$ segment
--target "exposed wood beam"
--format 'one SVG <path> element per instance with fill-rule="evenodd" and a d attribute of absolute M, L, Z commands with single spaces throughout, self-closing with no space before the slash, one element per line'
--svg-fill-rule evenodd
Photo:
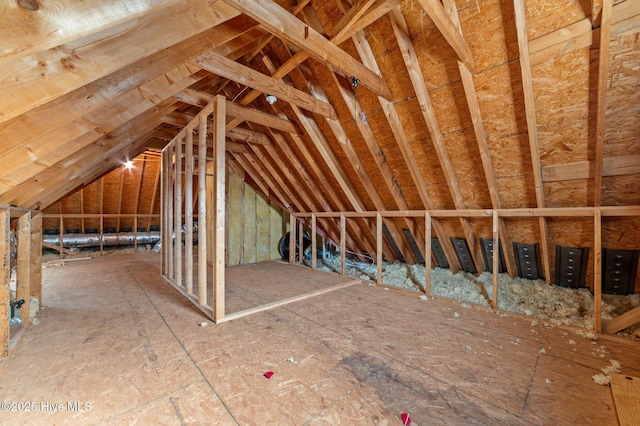
<path fill-rule="evenodd" d="M 591 18 L 584 19 L 531 40 L 529 41 L 530 58 L 531 66 L 576 50 L 588 47 L 597 48 L 600 40 L 600 28 L 594 28 Z M 631 1 L 624 1 L 613 6 L 611 11 L 610 28 L 611 36 L 617 36 L 628 33 L 640 33 L 640 3 Z"/>
<path fill-rule="evenodd" d="M 256 47 L 244 58 L 245 62 L 249 62 L 262 51 L 267 44 L 275 37 L 273 34 L 265 34 Z M 300 13 L 310 2 L 310 0 L 301 0 L 297 5 L 293 7 L 290 11 L 294 16 Z"/>
<path fill-rule="evenodd" d="M 545 206 L 540 155 L 535 108 L 535 101 L 533 89 L 533 81 L 529 57 L 528 42 L 526 22 L 526 16 L 524 4 L 524 0 L 514 0 L 515 20 L 519 50 L 519 58 L 522 78 L 524 101 L 530 151 L 531 155 L 536 199 L 536 205 L 539 209 Z M 548 234 L 546 218 L 540 216 L 539 223 L 541 238 L 540 242 L 542 262 L 546 281 L 551 282 L 551 275 Z"/>
<path fill-rule="evenodd" d="M 3 77 L 0 84 L 0 96 L 3 100 L 0 110 L 0 123 L 31 110 L 123 68 L 212 27 L 237 16 L 237 11 L 219 2 L 214 8 L 204 1 L 196 5 L 182 3 L 162 9 L 159 13 L 153 14 L 145 25 L 145 31 L 124 31 L 116 35 L 107 32 L 103 37 L 97 37 L 93 43 L 70 43 L 61 48 L 47 50 L 1 66 L 0 73 Z M 47 64 L 35 68 L 33 64 Z M 105 42 L 102 38 L 109 38 L 109 43 Z M 166 25 L 168 19 L 172 24 Z"/>
<path fill-rule="evenodd" d="M 363 211 L 363 204 L 348 178 L 336 159 L 334 154 L 315 121 L 305 116 L 296 105 L 291 105 L 292 110 L 325 162 L 350 202 L 353 209 L 357 211 Z M 306 145 L 298 135 L 294 134 L 290 135 L 306 158 L 307 162 L 314 168 L 321 182 L 326 182 L 326 179 L 322 179 L 323 173 L 319 172 L 315 159 L 311 157 Z M 360 228 L 360 224 L 356 224 L 359 235 L 362 235 L 362 244 L 357 247 L 363 247 L 370 252 L 373 252 L 374 245 L 369 242 L 367 238 L 369 235 L 366 231 L 367 227 Z M 335 195 L 335 189 L 328 188 L 328 193 L 333 195 L 338 209 L 342 210 L 346 207 Z M 276 73 L 275 67 L 267 57 L 263 57 L 263 61 L 269 72 Z M 389 258 L 391 259 L 395 258 L 390 251 Z M 274 105 L 271 106 L 277 110 Z"/>
<path fill-rule="evenodd" d="M 576 162 L 552 165 L 542 166 L 542 176 L 543 182 L 547 182 L 562 181 L 580 179 L 588 179 L 594 177 L 595 167 L 590 160 Z M 640 153 L 633 155 L 628 155 L 612 157 L 603 157 L 602 176 L 616 176 L 636 174 L 640 174 Z"/>
<path fill-rule="evenodd" d="M 361 209 L 362 203 L 354 189 L 350 186 L 350 182 L 344 179 L 344 172 L 338 163 L 334 154 L 316 123 L 302 114 L 298 109 L 294 108 L 294 112 L 323 158 L 339 183 L 344 181 L 346 186 L 342 186 L 348 199 L 353 203 L 351 208 Z M 354 226 L 355 233 L 358 239 L 363 238 L 359 244 L 351 245 L 351 237 L 349 237 L 349 245 L 355 249 L 363 247 L 371 253 L 375 244 L 369 241 L 370 235 L 368 231 L 373 232 L 370 224 L 356 222 Z M 311 156 L 304 142 L 296 135 L 291 135 L 302 154 L 320 178 L 323 174 L 316 165 L 316 160 Z M 328 192 L 334 199 L 334 203 L 340 210 L 344 210 L 345 206 L 340 199 L 336 196 L 334 188 L 328 188 Z M 278 71 L 268 58 L 264 57 L 263 61 L 270 72 L 276 74 L 283 69 L 283 66 Z M 387 258 L 393 260 L 395 256 L 391 248 L 388 244 L 384 246 Z M 320 182 L 327 182 L 326 178 L 321 178 Z"/>
<path fill-rule="evenodd" d="M 271 197 L 273 196 L 283 207 L 287 211 L 292 211 L 291 202 L 279 189 L 272 181 L 270 177 L 266 174 L 261 172 L 261 169 L 256 168 L 257 162 L 253 159 L 253 155 L 248 154 L 244 155 L 234 154 L 235 158 L 242 167 L 259 187 L 264 195 Z"/>
<path fill-rule="evenodd" d="M 465 205 L 452 164 L 445 145 L 444 140 L 424 78 L 416 52 L 410 37 L 404 17 L 399 7 L 396 7 L 389 16 L 396 39 L 399 46 L 417 98 L 435 150 L 445 178 L 451 196 L 456 210 L 465 209 Z M 479 272 L 484 272 L 484 264 L 481 257 L 480 248 L 469 220 L 461 217 L 460 221 L 470 252 Z M 457 11 L 455 11 L 455 18 L 451 18 L 453 22 L 457 23 Z"/>
<path fill-rule="evenodd" d="M 38 197 L 53 190 L 54 184 L 62 181 L 75 179 L 91 172 L 92 168 L 96 168 L 100 170 L 107 170 L 118 162 L 107 155 L 106 159 L 113 161 L 105 166 L 104 161 L 104 153 L 116 152 L 129 154 L 132 147 L 138 148 L 144 143 L 139 143 L 140 135 L 146 135 L 147 140 L 163 116 L 174 110 L 179 105 L 170 99 L 142 114 L 110 133 L 104 136 L 96 143 L 88 146 L 43 170 L 24 184 L 16 186 L 10 190 L 0 195 L 0 199 L 12 199 L 14 204 L 19 205 L 26 199 L 35 199 L 30 206 L 38 202 Z M 57 197 L 50 201 L 55 201 Z M 80 183 L 89 183 L 90 181 Z"/>
<path fill-rule="evenodd" d="M 360 20 L 363 21 L 367 18 L 372 17 L 371 21 L 361 25 L 361 22 L 351 28 L 352 31 L 344 32 L 338 37 L 332 38 L 331 41 L 337 45 L 347 40 L 351 35 L 387 13 L 392 8 L 399 4 L 404 0 L 382 0 L 377 3 L 366 17 Z M 272 77 L 276 79 L 282 78 L 311 56 L 305 50 L 301 50 L 291 57 L 272 74 Z M 262 92 L 254 89 L 242 98 L 237 104 L 247 105 L 259 96 Z M 234 125 L 239 125 L 243 120 L 238 118 L 227 124 L 228 128 Z"/>
<path fill-rule="evenodd" d="M 226 107 L 227 117 L 242 117 L 242 121 L 245 121 L 257 124 L 270 128 L 288 133 L 300 133 L 295 124 L 276 115 L 271 114 L 252 108 L 242 106 L 227 100 Z M 196 97 L 192 90 L 186 90 L 174 95 L 175 98 L 196 106 L 201 106 L 203 101 L 209 98 L 213 99 L 213 96 L 202 92 L 195 92 L 199 95 Z M 170 116 L 162 120 L 168 124 L 173 124 L 184 127 L 194 115 L 183 113 L 175 113 Z M 236 127 L 227 125 L 227 130 Z M 205 101 L 204 105 L 209 103 Z"/>
<path fill-rule="evenodd" d="M 603 0 L 601 13 L 600 38 L 598 60 L 598 69 L 596 111 L 596 127 L 595 144 L 594 167 L 594 198 L 593 205 L 597 207 L 601 205 L 602 197 L 603 153 L 604 151 L 605 123 L 605 119 L 607 102 L 606 98 L 607 92 L 607 87 L 609 55 L 609 49 L 611 29 L 611 22 L 612 0 Z"/>
<path fill-rule="evenodd" d="M 420 168 L 418 164 L 394 104 L 381 97 L 377 98 L 383 110 L 395 139 L 397 145 L 401 153 L 424 208 L 429 209 L 433 209 L 433 205 L 428 194 L 427 186 Z M 448 260 L 452 271 L 455 273 L 459 268 L 459 262 L 450 241 L 447 237 L 439 221 L 434 220 L 432 224 L 433 229 L 437 236 Z M 354 42 L 361 58 L 366 65 L 375 70 L 379 69 L 376 59 L 363 33 L 359 32 L 354 37 Z"/>
<path fill-rule="evenodd" d="M 80 149 L 93 143 L 105 134 L 114 130 L 128 121 L 147 111 L 171 96 L 175 90 L 179 90 L 197 81 L 202 75 L 194 77 L 189 69 L 182 67 L 182 70 L 173 69 L 172 77 L 179 79 L 173 85 L 165 81 L 171 77 L 163 75 L 151 81 L 149 86 L 144 85 L 121 96 L 114 102 L 104 106 L 65 126 L 56 128 L 52 131 L 34 139 L 16 149 L 4 154 L 0 154 L 0 161 L 7 165 L 0 172 L 0 192 L 8 189 L 7 185 L 14 185 L 26 181 L 44 169 Z M 38 157 L 38 161 L 33 161 L 34 157 Z"/>
<path fill-rule="evenodd" d="M 465 63 L 458 60 L 458 64 L 477 143 L 490 196 L 492 207 L 497 209 L 501 208 L 499 193 L 484 126 L 472 73 Z M 506 225 L 504 218 L 498 218 L 498 229 L 499 239 L 502 243 L 502 249 L 506 255 L 505 261 L 508 273 L 512 278 L 517 274 L 515 261 Z M 452 0 L 444 0 L 444 7 L 459 33 L 462 34 L 456 3 Z M 430 98 L 424 81 L 415 79 L 414 86 L 420 86 L 426 98 Z M 414 51 L 414 60 L 419 70 L 420 66 Z M 463 199 L 458 190 L 458 194 L 451 194 L 455 198 Z M 433 112 L 433 105 L 425 110 Z M 444 155 L 448 156 L 443 143 Z M 402 15 L 398 9 L 398 14 Z M 448 159 L 444 161 L 450 163 Z M 496 255 L 496 260 L 500 259 Z M 422 108 L 424 114 L 425 108 Z"/>
<path fill-rule="evenodd" d="M 409 206 L 403 194 L 398 185 L 394 174 L 390 167 L 373 130 L 369 125 L 362 122 L 362 120 L 356 120 L 356 124 L 371 155 L 377 168 L 383 179 L 395 203 L 394 209 L 405 210 L 409 210 Z M 355 116 L 358 110 L 362 111 L 362 108 L 353 94 L 341 85 L 335 75 L 332 75 L 335 87 L 339 90 L 343 98 L 345 104 L 349 109 L 351 115 Z M 413 219 L 409 218 L 404 218 L 407 227 L 415 238 L 418 247 L 424 247 L 424 240 L 423 233 Z M 403 237 L 400 241 L 405 241 Z"/>
<path fill-rule="evenodd" d="M 401 4 L 405 0 L 379 0 L 368 9 L 367 13 L 358 19 L 357 21 L 350 25 L 349 31 L 343 32 L 336 37 L 332 38 L 333 42 L 338 45 L 350 38 L 351 35 L 365 28 L 382 17 L 389 13 L 392 9 Z"/>
<path fill-rule="evenodd" d="M 157 11 L 187 1 L 147 0 L 132 3 L 126 0 L 115 0 L 107 2 L 100 0 L 89 0 L 89 1 L 62 3 L 39 2 L 39 8 L 37 12 L 27 12 L 23 9 L 15 7 L 4 7 L 2 14 L 3 25 L 0 29 L 0 37 L 3 41 L 0 51 L 0 65 L 39 52 L 86 37 L 93 34 L 118 27 L 122 27 L 133 21 L 140 26 L 140 17 L 153 14 Z M 82 16 L 82 19 L 68 19 L 69 16 Z"/>
<path fill-rule="evenodd" d="M 338 140 L 340 148 L 342 149 L 360 182 L 364 188 L 367 195 L 373 204 L 376 210 L 387 210 L 376 186 L 371 179 L 366 170 L 364 165 L 341 124 L 338 120 L 333 120 L 327 119 L 326 121 L 334 136 Z M 413 252 L 406 242 L 405 237 L 393 221 L 387 221 L 387 228 L 406 260 L 411 264 L 416 263 L 416 258 Z M 310 73 L 307 76 L 307 83 L 315 97 L 321 99 L 328 99 L 322 88 L 313 82 Z M 329 73 L 333 75 L 335 79 L 335 73 Z"/>
<path fill-rule="evenodd" d="M 40 194 L 35 194 L 30 199 L 25 198 L 21 203 L 43 209 L 65 195 L 84 185 L 88 184 L 100 177 L 115 169 L 114 165 L 118 163 L 122 157 L 129 155 L 131 151 L 135 151 L 144 145 L 150 133 L 138 134 L 137 137 L 133 137 L 134 142 L 123 147 L 118 147 L 103 153 L 104 154 L 96 158 L 92 156 L 91 160 L 95 160 L 97 164 L 92 164 L 92 168 L 88 166 L 76 171 L 76 175 L 67 179 L 64 176 L 51 182 L 47 183 L 47 189 Z"/>
<path fill-rule="evenodd" d="M 0 128 L 0 153 L 6 153 L 27 142 L 49 133 L 52 129 L 65 128 L 65 126 L 75 126 L 77 122 L 86 124 L 84 117 L 100 116 L 108 108 L 117 105 L 122 96 L 137 90 L 142 86 L 166 74 L 166 82 L 175 80 L 175 70 L 186 69 L 184 62 L 229 40 L 242 31 L 230 26 L 231 20 L 132 64 L 42 106 L 32 110 L 3 124 Z"/>
<path fill-rule="evenodd" d="M 387 85 L 380 75 L 369 69 L 350 55 L 325 38 L 319 33 L 301 21 L 271 0 L 264 0 L 260 2 L 249 0 L 224 0 L 229 4 L 259 22 L 273 34 L 284 40 L 301 48 L 317 60 L 326 64 L 348 75 L 356 76 L 364 86 L 368 87 L 374 93 L 388 100 L 393 99 Z"/>
<path fill-rule="evenodd" d="M 347 13 L 345 13 L 338 23 L 333 28 L 331 34 L 332 38 L 340 38 L 349 32 L 351 28 L 373 5 L 377 0 L 364 0 L 352 6 Z"/>
<path fill-rule="evenodd" d="M 226 136 L 236 141 L 240 141 L 259 144 L 266 145 L 270 145 L 271 143 L 268 137 L 263 133 L 261 133 L 247 129 L 237 127 L 226 131 Z"/>
<path fill-rule="evenodd" d="M 316 183 L 304 172 L 304 168 L 300 166 L 299 162 L 291 149 L 287 147 L 282 152 L 285 158 L 292 167 L 290 168 L 286 161 L 282 161 L 283 157 L 272 145 L 263 149 L 274 162 L 280 165 L 280 169 L 285 175 L 289 184 L 305 202 L 311 209 L 316 209 L 319 204 L 326 210 L 327 208 L 331 211 Z M 339 230 L 332 221 L 323 219 L 323 227 L 325 231 L 334 237 L 339 236 Z M 271 137 L 273 137 L 278 147 L 283 148 L 286 143 L 283 136 L 271 133 Z M 298 182 L 304 183 L 306 187 L 301 187 Z M 350 240 L 353 245 L 353 240 Z"/>
<path fill-rule="evenodd" d="M 436 0 L 419 0 L 419 3 L 432 20 L 443 36 L 456 53 L 459 59 L 468 67 L 470 71 L 473 71 L 474 65 L 472 54 L 462 35 L 457 31 L 456 27 L 440 2 Z"/>
<path fill-rule="evenodd" d="M 253 108 L 249 108 L 229 101 L 227 103 L 227 112 L 228 116 L 238 118 L 242 116 L 243 120 L 288 133 L 294 133 L 298 135 L 299 131 L 295 124 L 276 115 L 267 113 Z"/>
<path fill-rule="evenodd" d="M 214 52 L 210 51 L 195 58 L 191 61 L 196 65 L 213 73 L 224 77 L 246 86 L 257 89 L 264 93 L 269 93 L 274 95 L 301 108 L 320 115 L 335 118 L 337 114 L 331 105 L 317 100 L 311 96 L 273 78 L 240 64 Z"/>

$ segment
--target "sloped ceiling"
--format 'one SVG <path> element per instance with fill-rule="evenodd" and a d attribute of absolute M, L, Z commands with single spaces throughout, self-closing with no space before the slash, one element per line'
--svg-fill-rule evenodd
<path fill-rule="evenodd" d="M 4 0 L 0 1 L 0 203 L 42 209 L 148 149 L 159 149 L 217 93 L 227 97 L 228 162 L 259 190 L 291 211 L 337 211 L 546 207 L 640 204 L 640 47 L 640 3 L 636 1 L 578 0 L 551 3 L 539 0 L 358 0 L 353 2 L 336 0 L 190 0 L 88 1 Z M 455 235 L 466 239 L 478 257 L 477 239 L 490 231 L 490 224 L 453 218 L 434 225 L 434 235 L 442 240 Z M 577 222 L 550 221 L 550 237 L 564 244 L 583 245 L 590 225 Z M 409 230 L 421 247 L 422 225 L 406 218 L 385 222 L 407 261 L 416 261 L 402 230 Z M 503 241 L 540 241 L 537 220 L 501 223 Z M 604 225 L 604 238 L 621 246 L 640 247 L 640 239 L 624 231 L 640 224 L 633 218 Z M 369 252 L 375 246 L 372 223 L 354 222 L 352 246 Z M 280 100 L 270 106 L 264 94 L 276 95 Z M 392 260 L 396 256 L 387 242 L 384 253 Z"/>

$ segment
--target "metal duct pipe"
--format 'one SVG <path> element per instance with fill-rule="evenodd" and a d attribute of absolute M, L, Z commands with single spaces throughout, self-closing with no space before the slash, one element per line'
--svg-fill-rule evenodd
<path fill-rule="evenodd" d="M 137 244 L 154 244 L 160 240 L 160 231 L 151 231 L 149 232 L 138 232 L 134 234 L 133 232 L 119 233 L 108 233 L 102 234 L 102 242 L 103 246 L 119 246 L 134 245 L 134 241 L 137 241 Z M 62 244 L 64 248 L 77 247 L 95 247 L 100 246 L 100 234 L 62 234 Z M 58 246 L 60 245 L 59 235 L 43 235 L 43 242 Z"/>

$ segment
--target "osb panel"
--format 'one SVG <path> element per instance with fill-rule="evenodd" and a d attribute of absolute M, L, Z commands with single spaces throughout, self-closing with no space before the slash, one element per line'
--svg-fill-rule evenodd
<path fill-rule="evenodd" d="M 103 177 L 103 212 L 109 214 L 117 214 L 119 209 L 119 202 L 118 204 L 120 189 L 120 175 L 122 171 L 121 169 L 117 169 Z"/>
<path fill-rule="evenodd" d="M 576 1 L 554 2 L 525 2 L 525 6 L 527 26 L 527 35 L 529 39 L 535 38 L 566 26 L 591 16 L 591 0 L 574 0 Z"/>
<path fill-rule="evenodd" d="M 375 57 L 382 76 L 386 81 L 394 100 L 406 99 L 415 96 L 412 86 L 410 82 L 408 72 L 402 54 L 396 41 L 394 32 L 389 19 L 386 17 L 382 17 L 371 25 L 366 28 L 365 32 L 367 40 Z M 355 52 L 353 57 L 360 58 L 360 56 Z"/>
<path fill-rule="evenodd" d="M 345 131 L 353 148 L 357 154 L 363 166 L 363 168 L 375 186 L 378 194 L 387 208 L 392 210 L 397 209 L 397 205 L 394 200 L 389 189 L 389 184 L 394 185 L 394 182 L 387 183 L 381 174 L 380 169 L 376 164 L 376 161 L 372 155 L 363 138 L 362 134 L 358 129 L 356 125 L 353 121 L 345 121 L 342 124 Z M 341 150 L 342 144 L 339 144 Z"/>
<path fill-rule="evenodd" d="M 640 174 L 636 174 L 634 175 L 610 176 L 603 177 L 603 182 L 602 205 L 624 206 L 625 205 L 640 205 Z"/>
<path fill-rule="evenodd" d="M 388 122 L 383 111 L 379 110 L 374 113 L 367 114 L 367 119 L 373 131 L 378 137 L 378 141 L 389 165 L 411 209 L 420 209 L 424 207 L 417 191 L 410 173 L 407 169 L 407 165 L 397 144 L 389 128 Z"/>
<path fill-rule="evenodd" d="M 60 203 L 61 205 L 61 210 L 63 214 L 78 214 L 82 212 L 81 199 L 80 195 L 80 191 L 77 191 L 62 199 Z M 65 218 L 63 224 L 65 232 L 70 229 L 74 229 L 81 230 L 81 219 L 77 218 Z"/>
<path fill-rule="evenodd" d="M 532 244 L 540 241 L 540 233 L 539 222 L 537 218 L 504 218 L 505 224 L 506 224 L 508 237 L 511 243 L 516 242 L 521 243 Z"/>
<path fill-rule="evenodd" d="M 465 40 L 472 52 L 475 65 L 475 73 L 484 71 L 518 57 L 517 37 L 512 2 L 495 0 L 466 0 L 457 2 L 460 21 Z"/>
<path fill-rule="evenodd" d="M 589 200 L 593 201 L 593 194 L 590 188 L 594 185 L 589 183 L 589 179 L 578 179 L 574 180 L 549 182 L 543 183 L 545 202 L 545 207 L 578 207 L 590 205 Z"/>
<path fill-rule="evenodd" d="M 640 232 L 636 231 L 640 228 L 640 217 L 633 218 L 627 217 L 602 217 L 602 246 L 611 249 L 640 249 Z"/>
<path fill-rule="evenodd" d="M 428 184 L 426 185 L 426 189 L 431 202 L 434 209 L 451 210 L 455 210 L 455 206 L 451 197 L 448 186 L 445 181 L 440 183 Z"/>
<path fill-rule="evenodd" d="M 355 169 L 353 163 L 349 161 L 349 160 L 336 138 L 335 135 L 326 122 L 326 120 L 319 120 L 318 124 L 325 138 L 338 161 L 338 163 L 351 183 L 355 190 L 362 200 L 365 210 L 374 209 L 369 195 L 363 184 L 362 180 Z"/>
<path fill-rule="evenodd" d="M 452 163 L 454 172 L 459 181 L 464 180 L 476 179 L 482 181 L 486 181 L 477 143 L 473 134 L 463 133 L 452 133 L 444 135 L 443 139 Z"/>
<path fill-rule="evenodd" d="M 510 63 L 490 69 L 474 76 L 474 80 L 480 109 L 488 141 L 507 136 L 511 136 L 520 133 L 526 133 L 527 128 L 521 79 L 520 68 L 515 61 Z"/>
<path fill-rule="evenodd" d="M 640 153 L 640 122 L 637 118 L 640 114 L 640 92 L 636 84 L 640 79 L 640 46 L 637 34 L 612 38 L 609 45 L 610 53 L 609 66 L 609 77 L 607 81 L 607 111 L 605 127 L 605 135 L 604 156 L 614 156 Z"/>
<path fill-rule="evenodd" d="M 457 82 L 437 89 L 430 93 L 436 116 L 438 118 L 442 134 L 446 134 L 467 129 L 471 132 L 473 128 L 470 117 L 464 89 L 461 82 Z"/>
<path fill-rule="evenodd" d="M 425 81 L 429 90 L 448 84 L 453 80 L 459 79 L 459 74 L 457 62 L 457 57 L 454 51 L 444 38 L 418 3 L 414 1 L 405 1 L 401 6 L 409 31 L 412 40 L 422 69 L 425 76 Z M 429 46 L 429 48 L 424 48 L 424 46 Z"/>
<path fill-rule="evenodd" d="M 531 174 L 526 174 L 524 175 L 496 178 L 496 183 L 498 190 L 502 208 L 517 208 L 536 207 L 535 189 L 533 175 Z"/>
<path fill-rule="evenodd" d="M 99 181 L 95 181 L 81 190 L 83 192 L 84 214 L 98 214 L 100 209 L 99 201 L 100 199 L 100 192 Z M 99 230 L 100 226 L 100 220 L 96 218 L 85 218 L 84 223 L 85 231 L 88 229 L 92 229 Z"/>
<path fill-rule="evenodd" d="M 491 208 L 492 206 L 491 201 L 485 179 L 482 176 L 481 178 L 471 179 L 459 179 L 458 182 L 459 189 L 464 202 L 464 208 L 470 209 L 481 208 Z"/>
<path fill-rule="evenodd" d="M 536 115 L 541 163 L 544 165 L 559 164 L 577 161 L 587 160 L 589 156 L 588 142 L 589 138 L 589 125 L 588 121 L 589 109 L 589 48 L 578 50 L 532 67 L 533 82 L 536 106 Z"/>
<path fill-rule="evenodd" d="M 494 174 L 496 178 L 507 177 L 521 177 L 527 174 L 532 174 L 532 166 L 528 136 L 525 134 L 517 134 L 512 136 L 506 136 L 502 138 L 493 139 L 489 139 L 488 143 Z"/>
<path fill-rule="evenodd" d="M 134 161 L 134 167 L 129 170 L 124 169 L 123 171 L 124 175 L 122 189 L 122 201 L 120 209 L 120 214 L 135 214 L 137 210 L 137 200 L 140 180 L 142 177 L 142 161 Z M 133 227 L 133 218 L 121 218 L 121 226 Z M 184 178 L 183 181 L 183 190 L 182 201 L 184 204 Z"/>

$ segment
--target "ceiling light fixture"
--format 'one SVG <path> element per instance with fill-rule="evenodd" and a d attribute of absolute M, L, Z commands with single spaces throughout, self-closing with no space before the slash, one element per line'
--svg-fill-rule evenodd
<path fill-rule="evenodd" d="M 266 101 L 271 105 L 272 105 L 278 100 L 276 96 L 268 94 L 266 96 Z"/>
<path fill-rule="evenodd" d="M 124 164 L 124 167 L 129 170 L 133 168 L 133 162 L 131 160 L 127 160 Z"/>

